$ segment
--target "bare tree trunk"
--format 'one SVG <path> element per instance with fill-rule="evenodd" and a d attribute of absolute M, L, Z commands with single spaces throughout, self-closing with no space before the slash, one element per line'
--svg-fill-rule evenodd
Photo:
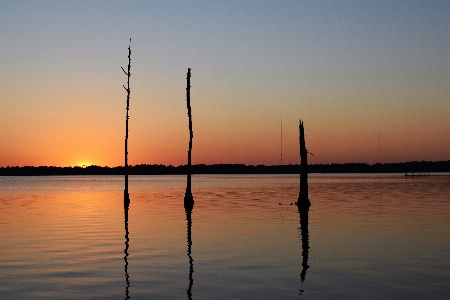
<path fill-rule="evenodd" d="M 127 87 L 124 86 L 124 88 L 127 92 L 127 96 L 126 117 L 126 125 L 125 146 L 125 180 L 124 197 L 128 202 L 129 200 L 128 185 L 128 129 L 129 111 L 130 89 L 130 83 L 131 55 L 131 47 L 129 44 L 128 51 L 129 49 L 128 60 L 129 60 L 128 65 L 128 72 L 127 72 L 122 68 L 123 72 L 127 75 L 128 80 L 127 81 Z M 130 39 L 130 44 L 131 42 L 131 37 Z"/>
<path fill-rule="evenodd" d="M 300 171 L 300 191 L 298 200 L 297 205 L 303 207 L 309 207 L 310 203 L 308 195 L 308 185 L 307 156 L 308 152 L 305 145 L 305 138 L 303 122 L 300 120 L 299 128 L 300 136 L 299 135 L 300 151 L 301 162 Z"/>
<path fill-rule="evenodd" d="M 193 198 L 191 188 L 191 163 L 192 143 L 193 135 L 192 122 L 192 118 L 190 102 L 190 84 L 191 70 L 192 69 L 188 68 L 187 76 L 187 80 L 186 97 L 188 114 L 189 122 L 189 128 L 190 134 L 189 145 L 188 154 L 187 175 L 187 183 L 185 197 L 185 206 L 188 201 L 189 203 L 187 204 L 193 204 Z"/>

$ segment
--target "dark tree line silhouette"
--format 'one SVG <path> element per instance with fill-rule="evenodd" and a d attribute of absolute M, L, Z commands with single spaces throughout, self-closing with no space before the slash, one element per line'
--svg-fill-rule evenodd
<path fill-rule="evenodd" d="M 433 162 L 429 161 L 417 161 L 398 163 L 374 164 L 372 165 L 364 163 L 324 164 L 308 164 L 308 174 L 327 173 L 399 173 L 412 172 L 417 173 L 450 172 L 450 160 Z M 124 166 L 119 166 L 113 167 L 92 165 L 84 168 L 78 166 L 74 167 L 42 166 L 25 166 L 21 167 L 17 166 L 0 167 L 0 176 L 41 176 L 64 175 L 125 175 L 125 170 Z M 191 165 L 191 174 L 299 174 L 300 164 L 278 165 L 271 166 L 261 165 L 229 164 L 214 164 L 212 165 L 200 164 Z M 184 175 L 188 174 L 188 169 L 186 165 L 177 166 L 157 164 L 141 164 L 137 165 L 128 165 L 128 175 Z"/>

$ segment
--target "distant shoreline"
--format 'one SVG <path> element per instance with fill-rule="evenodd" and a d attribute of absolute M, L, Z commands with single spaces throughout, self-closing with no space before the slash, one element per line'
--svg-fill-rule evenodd
<path fill-rule="evenodd" d="M 425 161 L 417 161 L 398 163 L 375 164 L 371 165 L 363 163 L 325 164 L 316 164 L 308 165 L 308 173 L 398 173 L 420 175 L 429 175 L 426 173 L 450 172 L 450 160 L 444 161 L 431 162 Z M 75 175 L 124 175 L 124 166 L 110 167 L 94 166 L 80 167 L 32 166 L 16 167 L 0 167 L 0 176 L 30 176 Z M 229 164 L 218 164 L 210 165 L 198 164 L 192 166 L 192 174 L 300 174 L 300 165 L 279 165 L 271 166 L 259 165 Z M 187 174 L 187 167 L 184 165 L 180 166 L 150 165 L 143 164 L 128 167 L 130 175 L 183 175 Z"/>

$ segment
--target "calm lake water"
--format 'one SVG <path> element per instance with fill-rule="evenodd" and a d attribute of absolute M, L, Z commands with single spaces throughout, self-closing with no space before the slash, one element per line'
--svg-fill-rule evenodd
<path fill-rule="evenodd" d="M 186 183 L 186 176 L 130 176 L 130 203 L 126 223 L 123 198 L 123 176 L 0 177 L 0 299 L 302 299 L 450 299 L 450 176 L 411 178 L 406 179 L 401 174 L 381 175 L 314 175 L 309 176 L 309 197 L 312 204 L 309 211 L 300 213 L 295 203 L 299 194 L 299 177 L 288 175 L 237 176 L 223 175 L 194 175 L 192 188 L 195 204 L 188 222 L 183 202 Z"/>

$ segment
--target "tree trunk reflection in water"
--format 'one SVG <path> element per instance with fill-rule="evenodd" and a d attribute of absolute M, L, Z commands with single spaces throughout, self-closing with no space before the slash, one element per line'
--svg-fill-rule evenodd
<path fill-rule="evenodd" d="M 130 299 L 129 292 L 130 283 L 129 279 L 128 266 L 128 257 L 129 241 L 128 220 L 128 213 L 129 205 L 130 201 L 128 195 L 124 195 L 124 214 L 125 234 L 125 244 L 124 257 L 125 267 L 124 265 L 125 275 L 126 284 L 125 293 L 125 298 L 123 299 Z"/>
<path fill-rule="evenodd" d="M 194 204 L 193 198 L 192 197 L 192 201 L 186 201 L 186 197 L 185 199 L 185 203 L 184 203 L 186 215 L 187 225 L 187 255 L 189 258 L 189 286 L 187 292 L 187 298 L 191 300 L 192 298 L 193 276 L 193 261 L 194 261 L 191 255 L 192 239 L 192 233 L 191 229 L 192 225 L 192 212 Z"/>

